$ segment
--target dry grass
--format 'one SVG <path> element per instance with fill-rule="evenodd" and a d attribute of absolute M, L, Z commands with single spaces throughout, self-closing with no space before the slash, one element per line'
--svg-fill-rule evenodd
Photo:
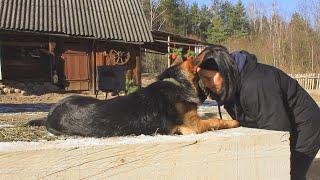
<path fill-rule="evenodd" d="M 21 126 L 17 125 L 17 126 L 2 128 L 0 130 L 0 141 L 4 142 L 13 141 L 28 141 L 26 142 L 34 141 L 45 140 L 50 141 L 58 139 L 57 136 L 50 135 L 45 128 L 46 127 L 29 127 Z"/>
<path fill-rule="evenodd" d="M 320 104 L 320 90 L 310 90 L 312 91 L 308 91 L 308 92 L 315 101 L 318 102 L 319 106 Z"/>

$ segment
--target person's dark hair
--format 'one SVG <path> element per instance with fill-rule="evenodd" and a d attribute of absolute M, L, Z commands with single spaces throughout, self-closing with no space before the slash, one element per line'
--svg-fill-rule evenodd
<path fill-rule="evenodd" d="M 231 101 L 234 97 L 238 88 L 238 80 L 239 76 L 240 76 L 238 71 L 234 60 L 230 55 L 227 49 L 223 47 L 218 46 L 214 46 L 212 47 L 208 47 L 204 50 L 205 54 L 202 62 L 199 66 L 201 68 L 207 70 L 214 70 L 220 72 L 224 81 L 224 84 L 221 95 L 218 95 L 208 90 L 209 89 L 206 90 L 211 98 L 216 100 L 220 103 L 222 104 Z"/>

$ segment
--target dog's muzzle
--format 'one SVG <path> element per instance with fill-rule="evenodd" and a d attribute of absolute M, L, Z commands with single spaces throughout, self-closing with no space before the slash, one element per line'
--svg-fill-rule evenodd
<path fill-rule="evenodd" d="M 203 103 L 207 98 L 209 94 L 206 89 L 206 88 L 200 79 L 199 79 L 197 83 L 198 83 L 198 96 L 200 100 L 200 103 Z"/>

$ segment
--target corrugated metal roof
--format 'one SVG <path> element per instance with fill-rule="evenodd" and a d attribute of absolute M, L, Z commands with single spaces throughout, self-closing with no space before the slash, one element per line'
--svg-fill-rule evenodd
<path fill-rule="evenodd" d="M 9 30 L 29 31 L 64 34 L 74 36 L 78 36 L 93 37 L 99 39 L 104 39 L 117 40 L 129 42 L 149 42 L 153 41 L 151 32 L 148 25 L 139 0 L 0 0 L 0 29 Z"/>

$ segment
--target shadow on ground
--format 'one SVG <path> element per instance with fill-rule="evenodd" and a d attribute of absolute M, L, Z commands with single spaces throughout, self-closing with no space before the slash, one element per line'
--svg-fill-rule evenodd
<path fill-rule="evenodd" d="M 0 113 L 14 113 L 31 112 L 48 112 L 53 104 L 42 103 L 39 103 L 35 104 L 0 104 Z"/>

